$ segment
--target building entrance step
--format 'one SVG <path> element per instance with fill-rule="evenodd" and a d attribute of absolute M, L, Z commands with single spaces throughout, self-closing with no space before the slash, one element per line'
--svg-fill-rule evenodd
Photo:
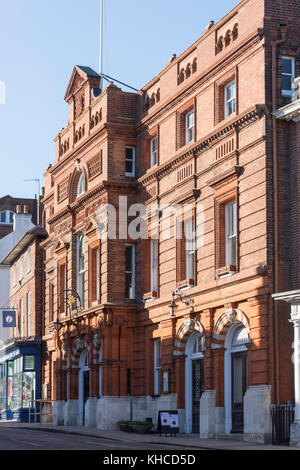
<path fill-rule="evenodd" d="M 216 439 L 235 440 L 244 441 L 244 434 L 242 433 L 233 433 L 229 434 L 218 434 L 216 435 Z"/>

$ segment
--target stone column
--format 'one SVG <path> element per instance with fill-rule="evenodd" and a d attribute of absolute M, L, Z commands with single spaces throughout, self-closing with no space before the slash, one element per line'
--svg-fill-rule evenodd
<path fill-rule="evenodd" d="M 294 325 L 294 353 L 293 357 L 294 367 L 294 376 L 295 398 L 295 412 L 294 423 L 291 425 L 290 446 L 300 448 L 300 318 L 295 320 L 290 320 Z M 299 310 L 300 309 L 300 305 L 298 305 Z"/>
<path fill-rule="evenodd" d="M 294 326 L 294 353 L 293 357 L 294 369 L 294 382 L 295 404 L 295 413 L 294 422 L 291 426 L 290 433 L 290 446 L 293 447 L 300 448 L 300 290 L 296 290 L 298 291 L 293 291 L 275 294 L 271 295 L 276 301 L 281 300 L 285 301 L 291 304 L 291 318 L 290 322 L 292 322 Z"/>

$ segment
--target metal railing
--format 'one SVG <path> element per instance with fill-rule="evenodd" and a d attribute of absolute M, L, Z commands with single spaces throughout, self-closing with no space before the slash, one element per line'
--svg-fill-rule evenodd
<path fill-rule="evenodd" d="M 275 405 L 271 405 L 272 432 L 272 444 L 277 445 L 289 445 L 290 439 L 290 427 L 294 420 L 294 416 L 295 408 L 293 404 L 287 403 L 288 404 Z"/>
<path fill-rule="evenodd" d="M 45 422 L 49 423 L 52 422 L 52 404 L 55 400 L 32 400 L 30 403 L 28 421 L 30 423 L 38 423 Z"/>

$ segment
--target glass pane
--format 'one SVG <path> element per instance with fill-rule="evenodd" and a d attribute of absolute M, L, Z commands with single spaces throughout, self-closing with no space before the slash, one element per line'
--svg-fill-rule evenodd
<path fill-rule="evenodd" d="M 286 58 L 282 58 L 282 73 L 292 74 L 292 59 Z"/>
<path fill-rule="evenodd" d="M 10 223 L 13 224 L 13 219 L 14 213 L 12 212 L 10 212 Z"/>
<path fill-rule="evenodd" d="M 235 112 L 235 99 L 232 100 L 227 103 L 227 112 L 228 116 L 229 116 Z"/>
<path fill-rule="evenodd" d="M 234 237 L 230 239 L 231 249 L 230 259 L 228 263 L 229 264 L 235 266 L 236 264 L 236 237 Z"/>
<path fill-rule="evenodd" d="M 33 369 L 35 368 L 35 360 L 34 356 L 24 356 L 24 370 Z"/>
<path fill-rule="evenodd" d="M 6 221 L 6 212 L 4 211 L 5 212 L 1 212 L 0 217 L 0 219 L 1 223 L 5 223 Z"/>
<path fill-rule="evenodd" d="M 125 290 L 125 294 L 126 298 L 131 299 L 133 296 L 133 285 L 132 274 L 130 273 L 126 273 L 125 276 L 125 284 L 126 282 Z"/>
<path fill-rule="evenodd" d="M 133 156 L 134 156 L 133 152 L 133 148 L 129 148 L 127 147 L 125 152 L 126 158 L 125 156 L 126 160 L 133 160 Z"/>
<path fill-rule="evenodd" d="M 133 272 L 132 271 L 132 248 L 131 246 L 127 246 L 125 250 L 125 271 Z"/>
<path fill-rule="evenodd" d="M 32 406 L 32 402 L 35 398 L 35 372 L 24 372 L 23 377 L 23 381 L 22 402 L 22 406 L 24 407 L 28 407 Z"/>
<path fill-rule="evenodd" d="M 282 89 L 284 90 L 291 91 L 292 89 L 292 78 L 291 76 L 283 75 L 282 78 Z"/>
<path fill-rule="evenodd" d="M 21 407 L 22 399 L 22 372 L 15 373 L 12 379 L 12 389 L 10 397 L 9 408 L 13 409 Z"/>
<path fill-rule="evenodd" d="M 238 357 L 234 357 L 233 360 L 233 400 L 235 404 L 244 402 L 243 401 L 243 357 L 242 356 Z"/>
<path fill-rule="evenodd" d="M 125 164 L 125 172 L 131 174 L 133 173 L 133 162 L 131 161 L 126 161 Z"/>

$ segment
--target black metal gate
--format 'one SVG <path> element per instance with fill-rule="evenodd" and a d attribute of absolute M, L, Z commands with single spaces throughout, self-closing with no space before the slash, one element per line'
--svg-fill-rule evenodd
<path fill-rule="evenodd" d="M 294 405 L 290 404 L 283 404 L 281 405 L 271 405 L 272 432 L 272 444 L 276 445 L 277 444 L 285 445 L 289 445 L 290 439 L 290 427 L 294 420 Z"/>

